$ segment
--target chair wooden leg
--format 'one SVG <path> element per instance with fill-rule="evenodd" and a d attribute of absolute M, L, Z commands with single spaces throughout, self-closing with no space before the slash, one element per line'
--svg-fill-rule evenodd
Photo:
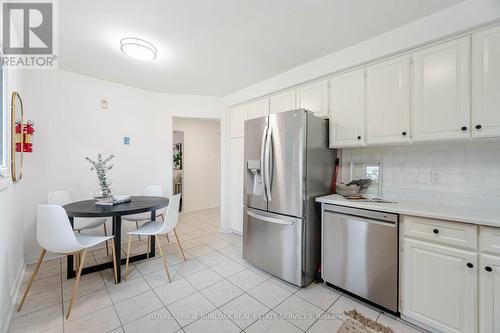
<path fill-rule="evenodd" d="M 103 224 L 104 230 L 104 235 L 107 237 L 108 236 L 107 233 L 106 223 Z M 106 248 L 106 252 L 109 257 L 109 252 L 108 241 L 105 242 Z"/>
<path fill-rule="evenodd" d="M 70 302 L 68 306 L 68 310 L 66 316 L 66 320 L 69 318 L 74 301 L 77 295 L 78 288 L 80 280 L 81 274 L 85 261 L 86 254 L 87 250 L 85 249 L 84 248 L 82 255 L 75 282 L 72 293 L 72 296 Z"/>
<path fill-rule="evenodd" d="M 132 236 L 130 234 L 128 238 L 127 255 L 126 259 L 125 276 L 125 280 L 127 280 L 128 274 L 128 270 L 130 254 L 131 240 L 131 239 Z"/>
<path fill-rule="evenodd" d="M 150 244 L 151 236 L 147 236 L 147 250 L 146 248 L 147 259 L 149 259 L 150 249 Z"/>
<path fill-rule="evenodd" d="M 170 242 L 169 237 L 167 232 L 165 235 L 165 236 L 167 240 L 168 244 Z M 161 216 L 162 219 L 162 222 L 164 222 L 165 218 L 163 213 L 159 215 Z"/>
<path fill-rule="evenodd" d="M 136 229 L 139 229 L 139 224 L 137 220 L 136 223 Z M 142 236 L 138 235 L 139 241 L 141 241 L 141 237 Z"/>
<path fill-rule="evenodd" d="M 112 241 L 112 248 L 113 266 L 114 272 L 115 284 L 119 283 L 118 282 L 117 275 L 117 265 L 115 253 L 115 247 L 113 239 Z"/>
<path fill-rule="evenodd" d="M 156 240 L 159 247 L 160 254 L 163 260 L 164 266 L 169 282 L 171 282 L 170 274 L 169 273 L 168 266 L 166 258 L 163 253 L 163 251 L 160 244 L 159 237 L 156 237 Z"/>
<path fill-rule="evenodd" d="M 79 265 L 80 264 L 79 260 L 80 258 L 79 253 L 77 253 L 73 255 L 74 257 L 75 267 L 75 271 L 78 271 Z"/>
<path fill-rule="evenodd" d="M 186 258 L 182 247 L 178 236 L 176 232 L 175 227 L 173 230 L 179 247 L 182 255 L 184 259 L 185 262 L 186 260 Z"/>
<path fill-rule="evenodd" d="M 39 259 L 36 265 L 29 282 L 27 287 L 24 293 L 20 303 L 17 309 L 18 313 L 20 311 L 24 303 L 29 291 L 36 276 L 38 272 L 46 252 L 46 250 L 42 248 Z"/>

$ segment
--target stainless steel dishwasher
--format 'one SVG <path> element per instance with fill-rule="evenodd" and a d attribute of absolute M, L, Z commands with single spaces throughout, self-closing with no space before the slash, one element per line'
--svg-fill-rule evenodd
<path fill-rule="evenodd" d="M 323 208 L 322 231 L 322 278 L 326 282 L 367 300 L 393 312 L 398 313 L 398 215 L 374 211 L 324 204 Z"/>

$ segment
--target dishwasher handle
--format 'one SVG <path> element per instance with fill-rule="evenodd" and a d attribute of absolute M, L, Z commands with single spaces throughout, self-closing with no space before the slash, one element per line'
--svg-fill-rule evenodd
<path fill-rule="evenodd" d="M 376 220 L 392 224 L 396 224 L 398 221 L 398 215 L 390 213 L 361 209 L 329 204 L 324 204 L 324 211 L 333 213 L 342 214 L 361 217 L 363 218 Z"/>

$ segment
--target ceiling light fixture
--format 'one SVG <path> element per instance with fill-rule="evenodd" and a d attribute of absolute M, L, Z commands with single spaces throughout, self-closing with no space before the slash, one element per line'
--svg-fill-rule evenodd
<path fill-rule="evenodd" d="M 121 47 L 121 51 L 126 55 L 134 59 L 144 61 L 151 61 L 156 59 L 157 54 L 157 50 L 155 46 L 149 42 L 139 38 L 127 37 L 128 38 L 123 38 L 120 42 Z"/>

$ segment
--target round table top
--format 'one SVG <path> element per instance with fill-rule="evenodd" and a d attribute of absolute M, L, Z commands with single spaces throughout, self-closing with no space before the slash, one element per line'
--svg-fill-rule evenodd
<path fill-rule="evenodd" d="M 152 211 L 160 209 L 168 206 L 169 200 L 168 198 L 155 196 L 131 196 L 131 201 L 127 203 L 123 203 L 112 206 L 95 205 L 96 199 L 73 202 L 64 206 L 63 207 L 69 217 L 103 217 L 127 215 Z"/>

